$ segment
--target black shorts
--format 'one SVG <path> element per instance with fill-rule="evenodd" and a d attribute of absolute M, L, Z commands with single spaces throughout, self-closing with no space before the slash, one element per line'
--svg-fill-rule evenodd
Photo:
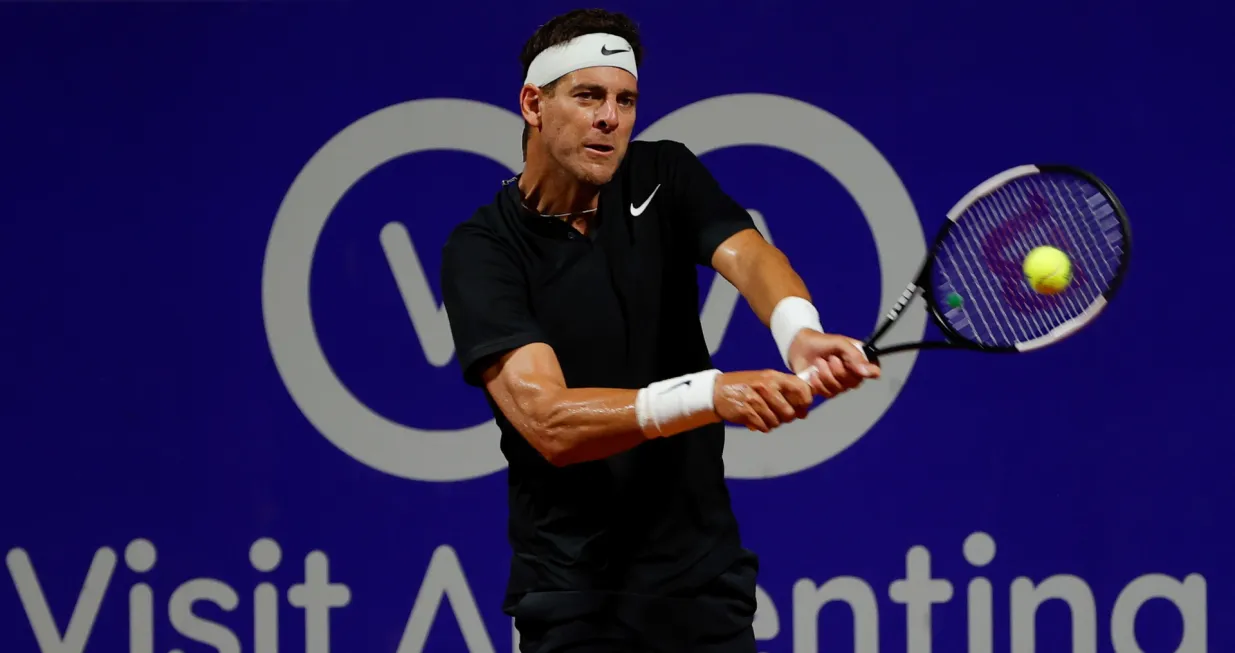
<path fill-rule="evenodd" d="M 755 581 L 758 564 L 745 561 L 735 565 L 696 591 L 685 595 L 667 597 L 617 593 L 575 592 L 532 593 L 520 601 L 515 619 L 520 638 L 519 653 L 758 653 L 752 626 L 755 610 Z"/>

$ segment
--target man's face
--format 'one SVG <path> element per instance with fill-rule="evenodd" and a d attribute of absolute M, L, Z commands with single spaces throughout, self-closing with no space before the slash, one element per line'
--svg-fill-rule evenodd
<path fill-rule="evenodd" d="M 627 150 L 636 117 L 637 81 L 627 70 L 611 67 L 594 67 L 573 72 L 559 79 L 551 96 L 542 96 L 542 137 L 549 153 L 565 170 L 584 183 L 600 185 L 608 182 L 615 173 Z"/>

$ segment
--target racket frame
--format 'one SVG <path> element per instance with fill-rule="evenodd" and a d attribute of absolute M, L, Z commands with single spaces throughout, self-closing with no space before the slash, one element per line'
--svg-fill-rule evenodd
<path fill-rule="evenodd" d="M 1123 284 L 1131 260 L 1131 236 L 1129 222 L 1124 207 L 1109 186 L 1089 171 L 1068 164 L 1027 164 L 1011 168 L 992 176 L 971 190 L 952 206 L 944 223 L 938 231 L 914 279 L 864 344 L 864 352 L 872 362 L 882 355 L 916 349 L 961 349 L 990 353 L 1025 353 L 1062 341 L 1093 321 L 1111 301 Z M 1082 313 L 1034 340 L 1014 345 L 989 345 L 970 340 L 953 328 L 946 319 L 935 292 L 934 262 L 943 243 L 964 212 L 975 203 L 1014 179 L 1040 173 L 1059 173 L 1075 176 L 1093 185 L 1113 208 L 1122 237 L 1123 252 L 1114 276 L 1108 286 Z M 879 348 L 876 344 L 894 324 L 913 299 L 921 295 L 930 319 L 943 334 L 945 339 L 902 343 Z"/>

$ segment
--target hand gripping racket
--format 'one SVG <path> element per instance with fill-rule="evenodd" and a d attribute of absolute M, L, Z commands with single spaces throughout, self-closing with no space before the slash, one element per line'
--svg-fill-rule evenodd
<path fill-rule="evenodd" d="M 995 175 L 965 194 L 948 213 L 915 278 L 863 346 L 872 363 L 882 355 L 914 349 L 959 349 L 1004 353 L 1028 352 L 1062 341 L 1093 321 L 1111 301 L 1126 275 L 1130 258 L 1130 229 L 1125 211 L 1109 187 L 1091 173 L 1068 165 L 1022 165 Z M 1032 288 L 1022 267 L 1030 252 L 1045 245 L 1062 251 L 1070 265 L 1070 281 L 1061 289 L 1045 294 Z M 915 296 L 923 297 L 930 317 L 943 334 L 945 339 L 876 346 Z"/>

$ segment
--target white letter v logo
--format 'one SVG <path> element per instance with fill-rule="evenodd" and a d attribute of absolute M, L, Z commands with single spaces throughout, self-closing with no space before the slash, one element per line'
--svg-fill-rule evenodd
<path fill-rule="evenodd" d="M 90 566 L 64 635 L 61 637 L 30 559 L 25 550 L 18 548 L 10 550 L 6 557 L 6 563 L 41 652 L 46 653 L 82 653 L 85 649 L 117 561 L 116 553 L 105 546 L 97 551 Z"/>
<path fill-rule="evenodd" d="M 424 270 L 405 226 L 397 222 L 391 222 L 381 229 L 380 241 L 388 262 L 409 314 L 412 324 L 429 363 L 437 367 L 444 367 L 451 359 L 455 351 L 445 306 L 439 306 L 430 287 Z"/>

